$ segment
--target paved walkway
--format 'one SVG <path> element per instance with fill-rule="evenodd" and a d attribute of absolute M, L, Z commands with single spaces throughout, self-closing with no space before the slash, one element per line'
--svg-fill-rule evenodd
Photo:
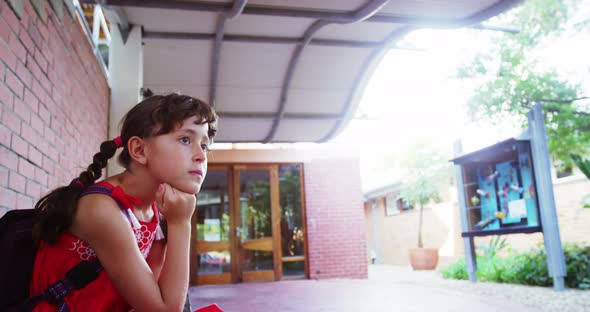
<path fill-rule="evenodd" d="M 486 296 L 471 291 L 468 283 L 443 280 L 438 272 L 415 272 L 405 267 L 379 266 L 369 266 L 369 279 L 365 280 L 339 279 L 287 281 L 266 283 L 200 286 L 191 288 L 190 297 L 194 309 L 211 303 L 217 303 L 225 312 L 242 311 L 285 311 L 294 312 L 341 311 L 458 311 L 482 311 L 517 311 L 521 312 L 542 311 L 541 309 L 513 301 Z"/>

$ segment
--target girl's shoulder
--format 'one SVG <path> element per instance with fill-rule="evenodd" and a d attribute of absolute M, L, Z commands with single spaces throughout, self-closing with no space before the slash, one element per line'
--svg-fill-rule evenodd
<path fill-rule="evenodd" d="M 87 193 L 80 197 L 77 203 L 72 225 L 70 231 L 72 235 L 84 241 L 90 242 L 95 235 L 109 235 L 116 227 L 125 228 L 129 227 L 127 219 L 116 201 L 109 195 L 102 193 Z"/>
<path fill-rule="evenodd" d="M 138 238 L 142 238 L 143 245 L 147 245 L 147 242 L 153 240 L 152 236 L 156 235 L 159 220 L 157 208 L 152 204 L 152 210 L 155 216 L 148 222 L 138 221 L 131 211 L 133 208 L 125 209 L 131 206 L 129 201 L 134 199 L 122 190 L 120 186 L 115 186 L 105 181 L 95 184 L 84 191 L 79 199 L 70 232 L 75 237 L 92 244 L 92 240 L 98 236 L 100 239 L 105 238 L 114 233 L 132 230 L 133 235 Z"/>
<path fill-rule="evenodd" d="M 102 206 L 106 205 L 119 207 L 119 210 L 124 211 L 125 204 L 128 200 L 129 196 L 123 192 L 120 186 L 116 186 L 106 181 L 101 181 L 83 190 L 77 204 L 77 210 L 79 210 L 83 207 L 93 207 L 97 205 Z"/>

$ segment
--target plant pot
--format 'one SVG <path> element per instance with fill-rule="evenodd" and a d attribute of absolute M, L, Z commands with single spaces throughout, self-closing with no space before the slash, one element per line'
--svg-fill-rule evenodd
<path fill-rule="evenodd" d="M 412 248 L 409 250 L 410 260 L 410 264 L 414 270 L 431 270 L 435 269 L 438 263 L 438 249 L 434 248 Z"/>

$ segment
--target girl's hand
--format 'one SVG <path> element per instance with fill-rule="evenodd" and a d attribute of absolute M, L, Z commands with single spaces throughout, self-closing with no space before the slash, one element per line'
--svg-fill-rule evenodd
<path fill-rule="evenodd" d="M 158 209 L 166 219 L 169 225 L 176 223 L 190 222 L 191 217 L 194 211 L 196 204 L 196 199 L 195 195 L 186 193 L 174 188 L 168 184 L 165 183 L 161 184 L 156 193 L 156 201 Z"/>

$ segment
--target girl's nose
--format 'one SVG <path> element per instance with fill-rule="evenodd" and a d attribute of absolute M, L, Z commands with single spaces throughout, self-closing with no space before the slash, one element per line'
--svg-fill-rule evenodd
<path fill-rule="evenodd" d="M 195 148 L 195 152 L 193 157 L 194 161 L 201 162 L 205 161 L 207 156 L 206 153 L 207 152 L 203 150 L 200 145 Z"/>

